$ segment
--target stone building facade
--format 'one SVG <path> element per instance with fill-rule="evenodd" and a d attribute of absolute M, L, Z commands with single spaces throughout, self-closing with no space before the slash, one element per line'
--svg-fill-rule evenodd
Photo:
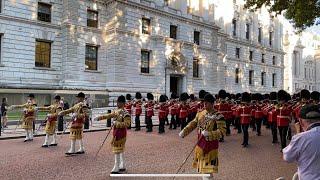
<path fill-rule="evenodd" d="M 7 96 L 16 97 L 15 102 L 21 101 L 24 97 L 15 94 L 34 92 L 41 97 L 42 105 L 49 102 L 52 94 L 63 94 L 71 100 L 73 94 L 83 91 L 99 102 L 97 106 L 108 104 L 107 98 L 126 93 L 133 93 L 139 91 L 143 93 L 152 92 L 156 95 L 186 92 L 191 93 L 196 93 L 202 88 L 214 93 L 223 88 L 233 92 L 249 91 L 254 92 L 267 92 L 283 88 L 283 73 L 282 26 L 279 20 L 270 16 L 265 9 L 254 13 L 243 10 L 243 1 L 235 1 L 227 0 L 221 1 L 201 0 L 197 1 L 185 0 L 81 0 L 40 0 L 18 1 L 2 0 L 0 18 L 1 49 L 0 72 L 0 96 Z"/>

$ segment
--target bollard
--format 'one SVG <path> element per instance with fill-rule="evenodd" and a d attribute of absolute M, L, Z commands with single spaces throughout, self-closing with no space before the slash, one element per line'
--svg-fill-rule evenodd
<path fill-rule="evenodd" d="M 107 125 L 105 126 L 110 127 L 111 127 L 111 119 L 107 119 Z M 108 110 L 108 114 L 111 113 L 111 110 Z"/>
<path fill-rule="evenodd" d="M 86 118 L 84 124 L 84 129 L 89 129 L 89 118 Z"/>
<path fill-rule="evenodd" d="M 58 120 L 58 131 L 63 131 L 64 130 L 63 117 L 64 116 L 60 116 Z"/>

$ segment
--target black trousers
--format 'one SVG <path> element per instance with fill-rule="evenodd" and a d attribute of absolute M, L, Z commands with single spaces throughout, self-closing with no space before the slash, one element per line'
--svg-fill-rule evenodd
<path fill-rule="evenodd" d="M 140 126 L 140 116 L 135 116 L 135 130 L 138 131 L 139 131 L 141 127 Z"/>
<path fill-rule="evenodd" d="M 277 143 L 278 142 L 277 131 L 277 126 L 276 122 L 271 122 L 271 126 L 272 138 L 272 143 Z"/>
<path fill-rule="evenodd" d="M 241 133 L 242 132 L 241 127 L 240 121 L 240 117 L 236 117 L 235 120 L 235 125 L 238 130 L 238 133 Z"/>
<path fill-rule="evenodd" d="M 288 130 L 288 126 L 279 126 L 278 128 L 280 136 L 281 145 L 281 149 L 283 149 L 287 146 L 286 141 L 287 139 L 286 138 Z"/>
<path fill-rule="evenodd" d="M 159 130 L 158 128 L 159 131 L 157 132 L 162 133 L 166 132 L 165 131 L 165 118 L 163 119 L 159 119 Z"/>
<path fill-rule="evenodd" d="M 151 116 L 146 116 L 146 126 L 147 132 L 152 132 L 153 129 L 152 116 L 150 117 Z"/>
<path fill-rule="evenodd" d="M 168 126 L 169 124 L 169 120 L 167 115 L 165 118 L 165 121 Z"/>
<path fill-rule="evenodd" d="M 171 119 L 169 129 L 173 129 L 171 128 L 176 129 L 177 127 L 177 123 L 175 117 L 175 115 L 171 115 Z"/>
<path fill-rule="evenodd" d="M 257 131 L 257 135 L 261 135 L 261 131 L 262 119 L 260 118 L 256 119 L 255 120 Z"/>
<path fill-rule="evenodd" d="M 241 127 L 242 125 L 243 137 L 243 145 L 248 145 L 249 137 L 248 128 L 249 130 L 249 124 L 242 124 Z"/>
<path fill-rule="evenodd" d="M 186 118 L 179 118 L 181 125 L 181 129 L 182 131 L 187 124 L 186 119 Z"/>
<path fill-rule="evenodd" d="M 254 132 L 255 130 L 256 132 L 256 125 L 255 120 L 256 122 L 255 118 L 252 118 L 251 122 L 250 120 L 250 125 Z"/>
<path fill-rule="evenodd" d="M 181 121 L 178 115 L 176 117 L 176 121 L 177 127 L 180 127 L 181 123 Z"/>
<path fill-rule="evenodd" d="M 226 131 L 226 135 L 230 135 L 231 133 L 230 127 L 231 125 L 231 121 L 233 120 L 229 119 L 227 120 L 226 121 L 226 129 L 227 127 Z"/>

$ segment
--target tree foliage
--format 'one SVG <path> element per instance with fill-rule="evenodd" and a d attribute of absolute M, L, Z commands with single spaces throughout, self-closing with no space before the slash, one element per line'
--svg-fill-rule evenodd
<path fill-rule="evenodd" d="M 245 8 L 252 10 L 256 10 L 261 8 L 264 5 L 269 8 L 269 12 L 273 12 L 277 15 L 282 13 L 284 11 L 284 15 L 297 29 L 302 30 L 306 28 L 311 26 L 320 24 L 320 0 L 244 0 L 246 1 Z"/>

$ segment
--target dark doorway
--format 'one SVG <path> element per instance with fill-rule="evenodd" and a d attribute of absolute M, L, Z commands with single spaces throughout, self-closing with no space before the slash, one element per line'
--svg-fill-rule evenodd
<path fill-rule="evenodd" d="M 180 94 L 180 86 L 179 88 L 180 82 L 180 77 L 176 76 L 170 76 L 170 92 L 173 93 L 174 93 L 179 96 Z"/>

